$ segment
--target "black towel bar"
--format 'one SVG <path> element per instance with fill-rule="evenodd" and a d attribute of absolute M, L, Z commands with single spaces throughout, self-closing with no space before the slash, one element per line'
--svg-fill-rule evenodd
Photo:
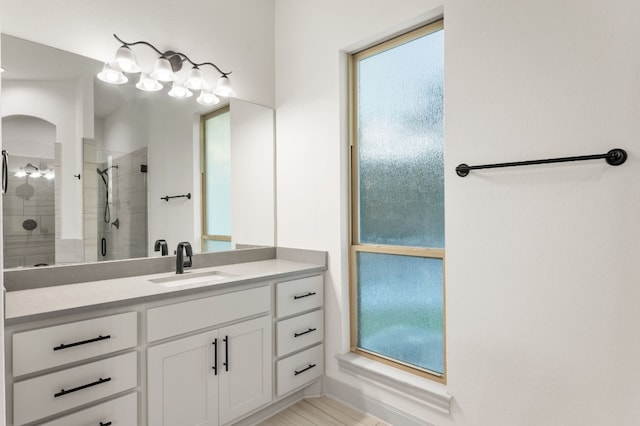
<path fill-rule="evenodd" d="M 187 193 L 187 194 L 180 195 L 170 196 L 161 197 L 161 200 L 169 201 L 169 199 L 180 198 L 184 198 L 191 199 L 191 193 Z"/>
<path fill-rule="evenodd" d="M 623 164 L 627 158 L 626 150 L 615 148 L 604 154 L 589 155 L 536 160 L 513 162 L 502 163 L 472 166 L 463 163 L 457 166 L 455 170 L 459 177 L 463 177 L 467 176 L 471 170 L 487 169 L 492 168 L 512 167 L 530 165 L 556 163 L 576 161 L 580 161 L 601 159 L 605 159 L 609 165 L 616 166 Z"/>

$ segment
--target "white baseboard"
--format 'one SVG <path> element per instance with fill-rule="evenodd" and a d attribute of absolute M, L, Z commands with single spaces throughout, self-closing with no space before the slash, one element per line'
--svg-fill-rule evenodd
<path fill-rule="evenodd" d="M 330 397 L 344 404 L 349 405 L 358 410 L 376 417 L 394 426 L 434 426 L 433 424 L 414 416 L 375 398 L 365 395 L 357 389 L 345 383 L 327 376 L 324 376 L 324 388 L 326 396 Z"/>

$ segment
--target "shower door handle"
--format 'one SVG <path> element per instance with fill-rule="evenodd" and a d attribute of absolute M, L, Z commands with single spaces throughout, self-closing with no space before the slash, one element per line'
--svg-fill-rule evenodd
<path fill-rule="evenodd" d="M 7 193 L 8 187 L 8 153 L 6 150 L 2 150 L 2 194 Z"/>
<path fill-rule="evenodd" d="M 107 239 L 103 238 L 101 240 L 101 253 L 103 257 L 106 256 L 107 252 L 107 245 L 106 240 Z"/>

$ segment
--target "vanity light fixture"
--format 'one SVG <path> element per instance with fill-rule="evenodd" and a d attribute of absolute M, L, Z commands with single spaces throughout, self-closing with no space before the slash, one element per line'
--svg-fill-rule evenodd
<path fill-rule="evenodd" d="M 124 72 L 133 73 L 141 72 L 141 68 L 137 64 L 133 51 L 127 46 L 122 45 L 117 51 L 113 63 L 116 63 L 118 68 Z"/>
<path fill-rule="evenodd" d="M 187 79 L 184 85 L 186 88 L 196 90 L 201 90 L 207 86 L 207 84 L 204 79 L 202 71 L 196 66 L 189 71 Z"/>
<path fill-rule="evenodd" d="M 38 168 L 31 163 L 29 161 L 24 167 L 17 171 L 14 175 L 16 177 L 23 177 L 28 176 L 34 178 L 38 178 L 42 176 Z"/>
<path fill-rule="evenodd" d="M 101 72 L 96 76 L 101 80 L 108 83 L 113 84 L 123 84 L 128 82 L 128 78 L 118 69 L 117 69 L 110 64 L 105 63 Z"/>
<path fill-rule="evenodd" d="M 203 105 L 214 105 L 219 103 L 220 99 L 215 95 L 213 91 L 205 89 L 202 89 L 200 95 L 197 99 L 197 102 Z"/>
<path fill-rule="evenodd" d="M 188 89 L 181 83 L 176 81 L 174 81 L 171 89 L 168 93 L 168 95 L 177 98 L 187 98 L 193 96 L 193 92 L 192 92 Z"/>
<path fill-rule="evenodd" d="M 125 73 L 142 73 L 136 87 L 145 91 L 160 91 L 163 87 L 162 82 L 173 82 L 169 95 L 178 98 L 187 98 L 193 95 L 192 90 L 199 90 L 200 94 L 197 98 L 197 102 L 203 105 L 214 105 L 220 102 L 218 96 L 229 97 L 235 96 L 228 75 L 232 72 L 224 72 L 218 66 L 211 62 L 196 63 L 183 53 L 170 50 L 162 52 L 150 43 L 145 41 L 125 42 L 114 34 L 115 39 L 122 44 L 118 49 L 113 60 L 105 64 L 102 71 L 97 75 L 100 80 L 113 84 L 124 84 L 129 80 Z M 159 56 L 156 60 L 152 72 L 146 74 L 138 64 L 131 46 L 144 45 L 155 51 Z M 215 69 L 220 75 L 216 87 L 207 82 L 201 67 L 209 66 Z M 180 78 L 178 74 L 182 69 L 186 61 L 192 66 L 185 78 L 179 84 Z"/>
<path fill-rule="evenodd" d="M 137 88 L 144 91 L 152 92 L 161 90 L 164 86 L 155 79 L 151 78 L 147 73 L 141 73 L 139 82 L 136 85 Z"/>

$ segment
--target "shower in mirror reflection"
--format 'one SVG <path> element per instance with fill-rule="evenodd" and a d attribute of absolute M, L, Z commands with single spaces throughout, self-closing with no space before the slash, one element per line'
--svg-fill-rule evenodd
<path fill-rule="evenodd" d="M 134 149 L 129 152 L 122 152 L 111 149 L 104 144 L 104 138 L 96 139 L 84 139 L 83 144 L 84 169 L 86 178 L 84 182 L 85 228 L 85 261 L 95 261 L 116 260 L 147 256 L 147 148 Z"/>

